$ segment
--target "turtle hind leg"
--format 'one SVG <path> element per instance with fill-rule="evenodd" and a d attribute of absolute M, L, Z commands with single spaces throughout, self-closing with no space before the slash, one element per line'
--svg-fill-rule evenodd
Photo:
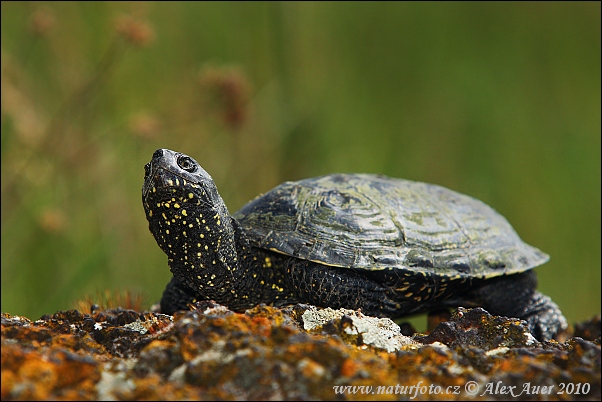
<path fill-rule="evenodd" d="M 536 273 L 532 270 L 524 273 L 489 279 L 469 293 L 469 298 L 474 300 L 492 314 L 520 318 L 527 322 L 532 333 L 538 340 L 543 341 L 551 339 L 558 333 L 567 328 L 567 322 L 558 306 L 548 296 L 536 291 L 537 283 Z"/>
<path fill-rule="evenodd" d="M 525 313 L 520 317 L 528 322 L 530 328 L 532 333 L 538 340 L 542 341 L 549 340 L 568 327 L 567 321 L 556 303 L 551 300 L 551 298 L 535 290 L 529 304 L 525 309 Z"/>
<path fill-rule="evenodd" d="M 401 305 L 394 299 L 392 290 L 388 287 L 381 285 L 358 272 L 348 268 L 338 268 L 300 259 L 290 258 L 286 265 L 287 273 L 286 277 L 287 285 L 292 289 L 299 301 L 322 307 L 341 308 L 359 310 L 366 315 L 382 317 L 395 317 L 400 315 Z"/>

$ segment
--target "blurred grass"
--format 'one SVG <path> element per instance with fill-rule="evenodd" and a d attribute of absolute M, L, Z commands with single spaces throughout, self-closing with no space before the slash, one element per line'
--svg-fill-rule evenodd
<path fill-rule="evenodd" d="M 2 2 L 1 229 L 1 310 L 37 319 L 42 314 L 73 307 L 73 301 L 109 288 L 144 293 L 149 304 L 157 300 L 170 275 L 165 258 L 148 231 L 140 199 L 144 165 L 159 146 L 179 150 L 196 158 L 213 176 L 231 212 L 281 182 L 335 172 L 373 172 L 439 184 L 483 200 L 507 217 L 524 240 L 550 254 L 552 261 L 538 269 L 541 290 L 557 302 L 572 323 L 600 312 L 600 71 L 600 3 L 228 3 L 136 3 L 82 2 L 42 3 Z"/>

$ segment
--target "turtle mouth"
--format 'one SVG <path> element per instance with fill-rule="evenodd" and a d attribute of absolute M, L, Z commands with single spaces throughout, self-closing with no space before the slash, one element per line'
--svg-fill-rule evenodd
<path fill-rule="evenodd" d="M 179 175 L 162 167 L 158 166 L 159 167 L 149 168 L 148 169 L 143 186 L 143 198 L 147 200 L 152 197 L 153 198 L 159 197 L 160 198 L 170 198 L 186 183 L 186 179 Z"/>

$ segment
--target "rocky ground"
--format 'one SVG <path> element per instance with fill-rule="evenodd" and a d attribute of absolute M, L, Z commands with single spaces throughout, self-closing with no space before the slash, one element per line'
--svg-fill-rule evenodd
<path fill-rule="evenodd" d="M 563 341 L 538 342 L 529 333 L 523 321 L 490 315 L 480 308 L 456 310 L 448 320 L 440 323 L 428 334 L 402 335 L 413 332 L 408 325 L 400 327 L 390 320 L 367 317 L 356 311 L 321 309 L 306 305 L 278 308 L 259 306 L 243 314 L 235 313 L 220 305 L 199 302 L 194 309 L 173 316 L 119 309 L 82 313 L 76 310 L 62 311 L 33 322 L 26 318 L 3 313 L 1 323 L 1 400 L 24 399 L 130 400 L 135 399 L 206 399 L 439 400 L 601 400 L 600 316 L 575 326 Z"/>

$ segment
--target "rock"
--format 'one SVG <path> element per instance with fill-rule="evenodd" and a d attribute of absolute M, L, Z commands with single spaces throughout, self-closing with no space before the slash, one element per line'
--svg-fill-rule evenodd
<path fill-rule="evenodd" d="M 525 325 L 518 320 L 492 316 L 482 309 L 457 309 L 448 322 L 439 323 L 430 335 L 415 334 L 412 338 L 404 337 L 395 322 L 366 316 L 357 311 L 324 309 L 300 304 L 283 308 L 260 305 L 241 315 L 215 303 L 203 302 L 191 310 L 176 313 L 173 317 L 151 312 L 115 309 L 84 314 L 75 310 L 58 312 L 35 321 L 3 313 L 1 319 L 1 400 L 20 399 L 101 399 L 124 400 L 149 399 L 173 400 L 190 399 L 304 399 L 332 400 L 347 399 L 496 399 L 558 400 L 563 399 L 600 400 L 600 344 L 574 336 L 564 343 L 534 341 L 525 334 Z"/>
<path fill-rule="evenodd" d="M 525 321 L 512 318 L 493 316 L 481 308 L 466 309 L 459 307 L 452 315 L 449 321 L 438 324 L 429 336 L 416 338 L 425 343 L 439 342 L 454 348 L 463 348 L 474 346 L 487 350 L 503 347 L 522 347 L 534 345 L 538 342 L 531 334 Z"/>
<path fill-rule="evenodd" d="M 598 315 L 582 323 L 575 324 L 574 336 L 583 338 L 583 339 L 591 341 L 596 341 L 598 345 L 600 345 L 601 331 L 601 317 L 602 316 Z"/>

